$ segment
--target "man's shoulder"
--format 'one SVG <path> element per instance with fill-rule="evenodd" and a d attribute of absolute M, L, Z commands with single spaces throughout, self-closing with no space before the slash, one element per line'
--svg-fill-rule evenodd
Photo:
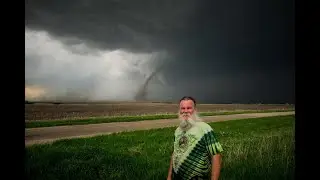
<path fill-rule="evenodd" d="M 204 122 L 198 122 L 198 126 L 205 131 L 209 131 L 213 129 L 212 128 L 208 123 Z"/>
<path fill-rule="evenodd" d="M 180 127 L 177 127 L 175 130 L 174 134 L 176 135 L 180 132 L 182 131 Z"/>

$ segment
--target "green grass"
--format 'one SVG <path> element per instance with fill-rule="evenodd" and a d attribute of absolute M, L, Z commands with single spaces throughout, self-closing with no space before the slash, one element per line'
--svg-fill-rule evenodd
<path fill-rule="evenodd" d="M 137 179 L 142 180 L 165 179 L 166 177 L 173 146 L 173 135 L 175 128 L 164 128 L 155 130 L 128 132 L 82 139 L 61 140 L 52 144 L 42 145 L 34 145 L 26 148 L 25 169 L 27 179 L 43 179 L 47 180 L 56 179 L 80 179 L 93 180 L 102 179 L 117 180 L 128 179 L 133 180 Z M 295 149 L 294 132 L 295 118 L 292 115 L 288 116 L 271 117 L 210 123 L 214 129 L 224 149 L 223 158 L 223 167 L 221 173 L 221 180 L 245 179 L 248 180 L 277 180 L 294 179 L 294 170 L 295 166 L 294 153 Z"/>
<path fill-rule="evenodd" d="M 100 117 L 84 119 L 70 120 L 59 120 L 37 121 L 29 121 L 25 122 L 25 126 L 26 128 L 47 127 L 56 126 L 75 125 L 96 124 L 100 123 L 121 122 L 127 122 L 136 121 L 149 120 L 168 119 L 172 119 L 177 118 L 177 114 L 158 114 L 156 115 L 132 116 L 118 116 Z M 276 109 L 274 110 L 255 110 L 237 111 L 215 112 L 200 112 L 201 117 L 202 116 L 206 116 L 225 115 L 235 114 L 252 113 L 276 112 L 281 112 L 292 111 L 295 109 Z"/>

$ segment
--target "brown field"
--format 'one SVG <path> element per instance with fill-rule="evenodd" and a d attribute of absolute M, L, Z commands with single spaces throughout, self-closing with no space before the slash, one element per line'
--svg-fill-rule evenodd
<path fill-rule="evenodd" d="M 178 104 L 164 103 L 159 103 L 141 102 L 139 103 L 128 102 L 124 103 L 88 103 L 84 104 L 80 103 L 65 104 L 65 103 L 59 104 L 45 103 L 25 104 L 25 121 L 34 120 L 44 120 L 67 119 L 78 119 L 91 117 L 108 116 L 133 115 L 154 114 L 173 113 L 177 113 Z M 281 109 L 287 109 L 294 108 L 294 105 L 284 104 L 274 104 L 270 105 L 266 104 L 198 104 L 197 107 L 199 112 L 206 112 L 223 111 L 246 110 L 258 110 Z"/>

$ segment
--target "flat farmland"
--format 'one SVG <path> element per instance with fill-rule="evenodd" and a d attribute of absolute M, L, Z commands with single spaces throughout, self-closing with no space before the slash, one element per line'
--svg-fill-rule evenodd
<path fill-rule="evenodd" d="M 173 114 L 177 113 L 178 108 L 178 104 L 168 103 L 133 102 L 125 102 L 121 103 L 43 103 L 25 104 L 25 121 L 44 120 L 52 120 L 75 119 L 80 119 L 93 117 L 114 116 L 128 116 L 141 115 L 164 114 Z M 285 104 L 198 104 L 197 107 L 199 112 L 207 112 L 247 110 L 280 110 L 293 109 L 295 105 Z"/>

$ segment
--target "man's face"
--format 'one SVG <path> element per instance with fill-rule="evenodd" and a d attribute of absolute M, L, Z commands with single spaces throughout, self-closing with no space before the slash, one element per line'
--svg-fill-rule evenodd
<path fill-rule="evenodd" d="M 179 113 L 180 111 L 180 117 L 185 120 L 189 120 L 187 119 L 190 118 L 193 114 L 195 110 L 194 108 L 194 104 L 192 100 L 182 100 L 180 103 L 180 108 Z"/>

